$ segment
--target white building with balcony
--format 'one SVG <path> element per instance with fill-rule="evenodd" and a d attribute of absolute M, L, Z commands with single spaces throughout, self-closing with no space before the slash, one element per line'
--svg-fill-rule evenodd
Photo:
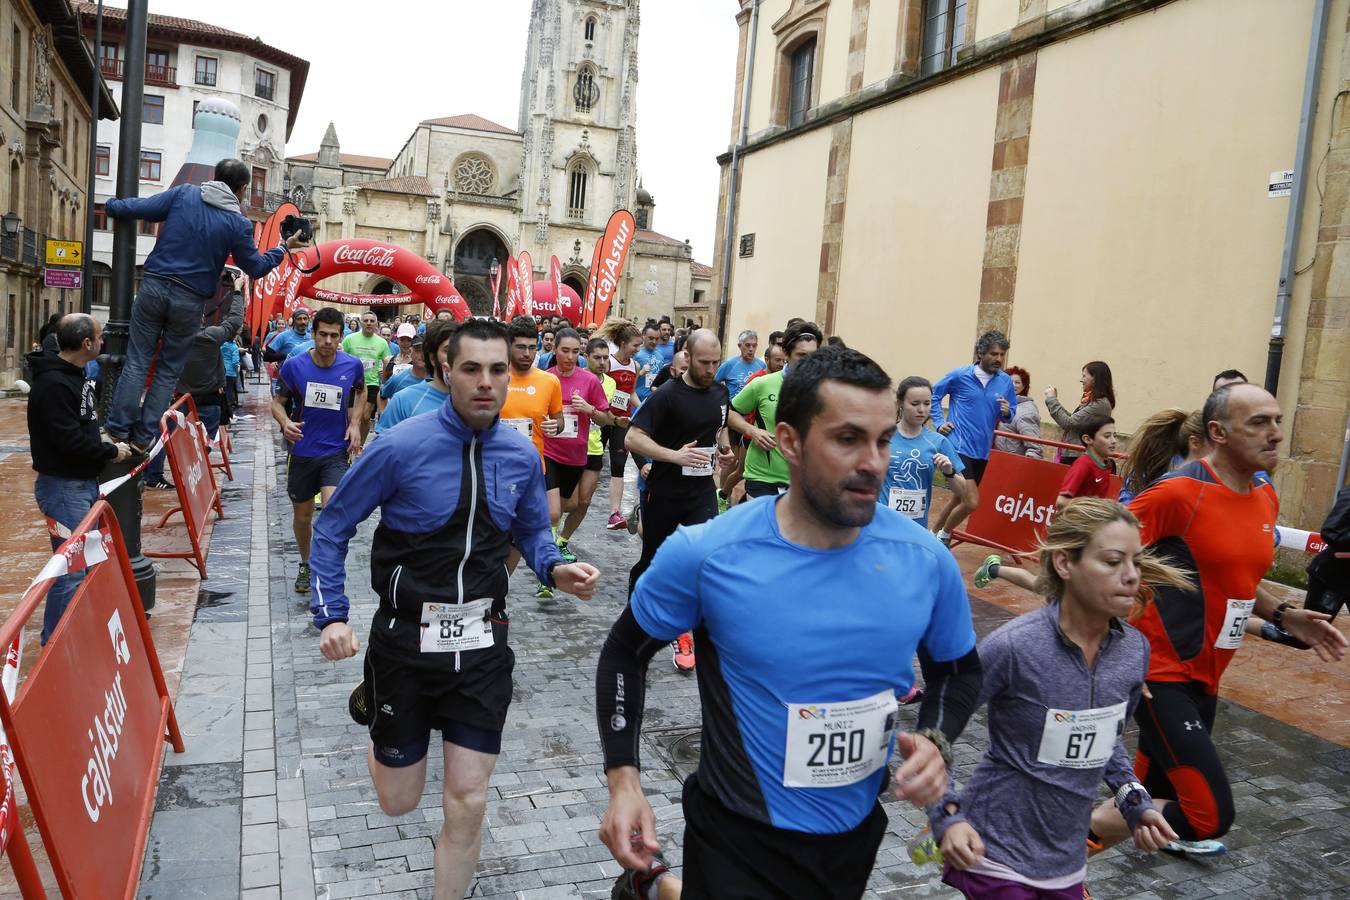
<path fill-rule="evenodd" d="M 240 110 L 242 119 L 237 154 L 253 172 L 245 213 L 260 220 L 280 202 L 284 176 L 285 147 L 297 115 L 309 69 L 309 62 L 240 33 L 191 19 L 151 14 L 148 23 L 140 167 L 140 196 L 150 196 L 171 186 L 186 160 L 193 137 L 193 117 L 198 103 L 211 97 L 227 100 Z M 112 231 L 103 210 L 105 201 L 114 195 L 118 158 L 118 124 L 100 123 L 95 165 L 93 268 L 96 306 L 106 307 L 111 275 Z M 121 109 L 121 89 L 125 60 L 126 9 L 104 6 L 100 67 Z M 136 253 L 138 271 L 154 245 L 158 225 L 142 222 Z M 94 43 L 96 4 L 80 3 L 82 32 L 92 52 Z"/>

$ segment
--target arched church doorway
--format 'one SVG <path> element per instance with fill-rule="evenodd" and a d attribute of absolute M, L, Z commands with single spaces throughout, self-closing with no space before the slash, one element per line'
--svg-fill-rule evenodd
<path fill-rule="evenodd" d="M 574 273 L 567 273 L 562 280 L 564 285 L 570 286 L 576 291 L 578 295 L 584 298 L 586 289 L 586 279 L 582 274 Z"/>
<path fill-rule="evenodd" d="M 400 286 L 387 279 L 381 279 L 370 289 L 369 294 L 377 296 L 385 296 L 404 292 Z M 368 307 L 368 311 L 373 312 L 382 323 L 391 321 L 398 317 L 399 306 L 376 305 Z"/>
<path fill-rule="evenodd" d="M 493 300 L 491 288 L 491 271 L 494 260 L 500 266 L 508 262 L 510 257 L 508 248 L 495 232 L 485 226 L 469 230 L 463 235 L 456 246 L 453 265 L 455 286 L 469 306 L 474 315 L 482 316 L 491 315 L 493 308 Z M 503 275 L 498 300 L 504 301 L 507 280 Z"/>

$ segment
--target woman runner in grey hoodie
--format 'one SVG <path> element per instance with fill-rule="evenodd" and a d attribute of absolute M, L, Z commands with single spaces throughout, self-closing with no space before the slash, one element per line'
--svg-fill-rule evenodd
<path fill-rule="evenodd" d="M 962 791 L 953 781 L 944 800 L 928 809 L 933 835 L 945 863 L 943 880 L 970 898 L 1074 900 L 1085 897 L 1086 839 L 1099 784 L 1104 780 L 1141 849 L 1153 853 L 1174 837 L 1146 790 L 1137 781 L 1121 735 L 1140 698 L 1149 658 L 1147 639 L 1123 620 L 1147 599 L 1148 584 L 1190 584 L 1187 574 L 1153 559 L 1142 548 L 1137 519 L 1115 500 L 1073 499 L 1056 515 L 1042 544 L 1039 589 L 1048 605 L 1007 623 L 988 636 L 978 648 L 985 676 L 979 703 L 988 705 L 989 748 Z"/>

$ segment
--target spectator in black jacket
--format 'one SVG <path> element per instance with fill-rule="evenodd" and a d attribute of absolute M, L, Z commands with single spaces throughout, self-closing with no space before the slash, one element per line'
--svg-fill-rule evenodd
<path fill-rule="evenodd" d="M 1341 488 L 1320 533 L 1327 546 L 1313 558 L 1307 569 L 1308 585 L 1305 607 L 1328 614 L 1334 619 L 1343 605 L 1350 602 L 1350 485 Z"/>
<path fill-rule="evenodd" d="M 99 497 L 98 476 L 109 462 L 125 460 L 131 452 L 127 445 L 101 440 L 94 403 L 94 383 L 85 378 L 85 365 L 97 357 L 101 343 L 101 325 L 89 315 L 75 313 L 61 318 L 56 329 L 58 351 L 55 355 L 38 350 L 27 356 L 34 375 L 28 402 L 27 417 L 33 466 L 37 473 L 35 495 L 39 510 L 63 529 L 53 529 L 52 545 L 55 550 L 64 539 L 53 532 L 64 530 L 68 535 L 83 519 Z M 45 645 L 84 575 L 77 573 L 58 578 L 47 594 L 41 642 Z"/>

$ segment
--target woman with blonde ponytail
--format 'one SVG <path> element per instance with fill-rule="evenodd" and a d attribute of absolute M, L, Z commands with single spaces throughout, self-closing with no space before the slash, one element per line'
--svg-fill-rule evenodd
<path fill-rule="evenodd" d="M 1069 501 L 1053 520 L 1040 547 L 1041 572 L 1034 584 L 1048 605 L 997 628 L 978 647 L 985 677 L 979 703 L 988 705 L 989 748 L 961 792 L 952 781 L 944 800 L 928 809 L 933 837 L 941 852 L 926 855 L 945 864 L 943 880 L 970 898 L 1035 898 L 1075 900 L 1085 897 L 1086 841 L 1099 785 L 1104 779 L 1139 849 L 1154 852 L 1176 837 L 1137 780 L 1121 735 L 1140 698 L 1149 662 L 1148 640 L 1125 620 L 1149 602 L 1151 585 L 1191 586 L 1189 575 L 1152 557 L 1142 547 L 1138 520 L 1115 500 L 1082 498 Z"/>

